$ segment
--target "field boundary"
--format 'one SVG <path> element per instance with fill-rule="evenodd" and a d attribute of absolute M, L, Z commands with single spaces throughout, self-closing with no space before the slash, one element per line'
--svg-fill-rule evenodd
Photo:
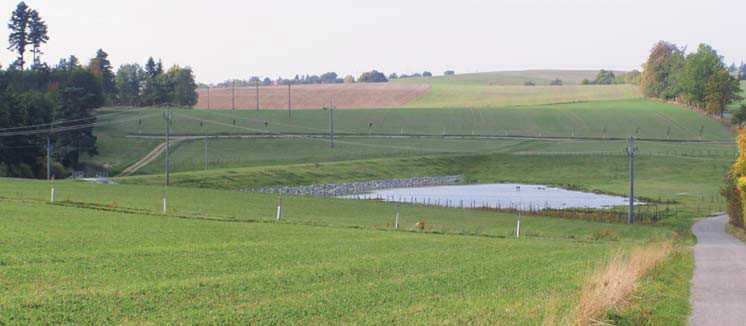
<path fill-rule="evenodd" d="M 400 232 L 442 236 L 452 236 L 475 237 L 498 239 L 513 239 L 520 241 L 512 233 L 504 235 L 480 233 L 465 231 L 450 231 L 410 228 L 397 229 L 374 226 L 347 225 L 318 223 L 307 221 L 295 221 L 249 218 L 237 219 L 233 216 L 221 215 L 197 215 L 168 213 L 164 214 L 149 209 L 122 207 L 111 205 L 72 201 L 59 201 L 52 203 L 42 199 L 26 198 L 19 198 L 0 196 L 0 202 L 5 201 L 12 202 L 29 203 L 109 212 L 133 215 L 140 215 L 191 220 L 198 220 L 222 223 L 242 223 L 281 224 L 325 228 L 366 230 L 384 232 Z M 619 242 L 617 238 L 581 238 L 573 236 L 562 237 L 558 236 L 539 236 L 526 232 L 521 234 L 521 238 L 526 238 L 557 241 L 568 241 L 580 243 Z"/>
<path fill-rule="evenodd" d="M 505 135 L 485 134 L 428 134 L 406 133 L 356 133 L 334 132 L 335 137 L 362 138 L 405 139 L 409 138 L 454 139 L 508 139 L 531 140 L 555 140 L 562 141 L 567 140 L 590 141 L 626 141 L 627 137 L 583 137 L 549 136 Z M 222 138 L 228 139 L 237 138 L 329 138 L 329 133 L 301 133 L 285 132 L 281 133 L 275 132 L 257 132 L 253 133 L 227 133 L 197 134 L 184 133 L 182 134 L 171 134 L 171 138 L 183 140 L 187 139 Z M 735 144 L 735 140 L 710 140 L 688 139 L 644 138 L 634 138 L 639 142 L 645 142 L 707 144 Z M 142 134 L 129 134 L 125 136 L 126 138 L 137 139 L 165 139 L 163 134 L 144 133 Z"/>

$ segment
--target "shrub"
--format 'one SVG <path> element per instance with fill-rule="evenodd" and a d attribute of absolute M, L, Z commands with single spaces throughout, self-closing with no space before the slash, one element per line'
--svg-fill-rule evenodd
<path fill-rule="evenodd" d="M 746 105 L 742 104 L 738 110 L 733 114 L 732 119 L 732 123 L 735 125 L 739 125 L 744 122 L 746 122 Z"/>

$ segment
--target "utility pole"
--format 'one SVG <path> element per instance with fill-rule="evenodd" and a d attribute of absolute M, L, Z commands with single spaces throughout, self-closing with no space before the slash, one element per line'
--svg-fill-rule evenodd
<path fill-rule="evenodd" d="M 256 96 L 256 111 L 258 112 L 260 107 L 259 104 L 259 80 L 257 80 L 255 84 Z"/>
<path fill-rule="evenodd" d="M 50 130 L 50 134 L 47 135 L 46 142 L 47 142 L 46 147 L 46 164 L 47 180 L 51 180 L 52 175 L 51 174 L 51 157 L 52 151 L 51 136 L 51 132 Z"/>
<path fill-rule="evenodd" d="M 211 95 L 210 88 L 208 85 L 207 90 L 207 108 L 210 109 L 211 109 Z"/>
<path fill-rule="evenodd" d="M 204 139 L 204 160 L 203 158 L 204 164 L 204 170 L 208 170 L 208 162 L 209 164 L 208 157 L 208 138 L 205 134 Z"/>
<path fill-rule="evenodd" d="M 329 130 L 330 148 L 334 148 L 334 116 L 333 118 L 334 111 L 334 107 L 332 102 L 330 100 L 330 103 L 332 103 L 328 109 L 329 113 Z M 327 107 L 323 109 L 327 110 Z"/>
<path fill-rule="evenodd" d="M 166 122 L 165 137 L 166 141 L 165 146 L 165 186 L 168 186 L 170 183 L 170 159 L 169 155 L 170 149 L 170 122 L 172 117 L 172 113 L 170 109 L 164 112 L 165 124 Z"/>
<path fill-rule="evenodd" d="M 628 139 L 628 147 L 627 147 L 629 171 L 629 200 L 628 219 L 627 223 L 631 225 L 634 221 L 635 214 L 634 209 L 634 161 L 637 149 L 634 136 L 630 136 Z"/>
<path fill-rule="evenodd" d="M 200 127 L 202 128 L 204 139 L 204 157 L 203 155 L 204 170 L 208 170 L 208 137 L 205 131 L 204 130 L 204 121 L 200 121 Z"/>
<path fill-rule="evenodd" d="M 291 110 L 291 83 L 288 83 L 288 119 L 290 120 L 292 119 Z"/>
<path fill-rule="evenodd" d="M 235 80 L 233 80 L 232 85 L 232 110 L 235 110 Z"/>

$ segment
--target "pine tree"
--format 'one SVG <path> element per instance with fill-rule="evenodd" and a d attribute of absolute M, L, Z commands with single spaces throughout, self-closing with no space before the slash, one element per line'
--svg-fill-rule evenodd
<path fill-rule="evenodd" d="M 48 41 L 47 26 L 36 10 L 30 10 L 29 15 L 28 28 L 29 26 L 28 43 L 33 46 L 31 51 L 33 54 L 33 67 L 41 67 L 41 54 L 43 54 L 40 48 L 42 44 L 44 44 Z"/>
<path fill-rule="evenodd" d="M 116 92 L 115 76 L 113 72 L 112 66 L 108 58 L 108 54 L 100 48 L 96 54 L 96 55 L 91 61 L 89 65 L 89 70 L 101 79 L 104 96 L 111 100 L 115 96 Z"/>
<path fill-rule="evenodd" d="M 15 10 L 13 12 L 8 27 L 10 31 L 9 40 L 9 45 L 8 49 L 18 53 L 18 57 L 12 65 L 14 67 L 19 67 L 23 70 L 25 63 L 24 58 L 25 50 L 28 43 L 29 10 L 25 2 L 20 2 Z"/>

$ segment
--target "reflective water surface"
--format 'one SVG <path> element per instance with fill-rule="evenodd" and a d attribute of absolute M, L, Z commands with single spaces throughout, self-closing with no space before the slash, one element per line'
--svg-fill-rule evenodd
<path fill-rule="evenodd" d="M 541 185 L 502 183 L 500 184 L 483 184 L 405 188 L 378 190 L 363 194 L 343 196 L 339 198 L 364 199 L 374 199 L 394 202 L 427 204 L 448 207 L 478 207 L 532 209 L 553 208 L 604 208 L 628 204 L 627 198 L 623 197 L 569 190 Z"/>

